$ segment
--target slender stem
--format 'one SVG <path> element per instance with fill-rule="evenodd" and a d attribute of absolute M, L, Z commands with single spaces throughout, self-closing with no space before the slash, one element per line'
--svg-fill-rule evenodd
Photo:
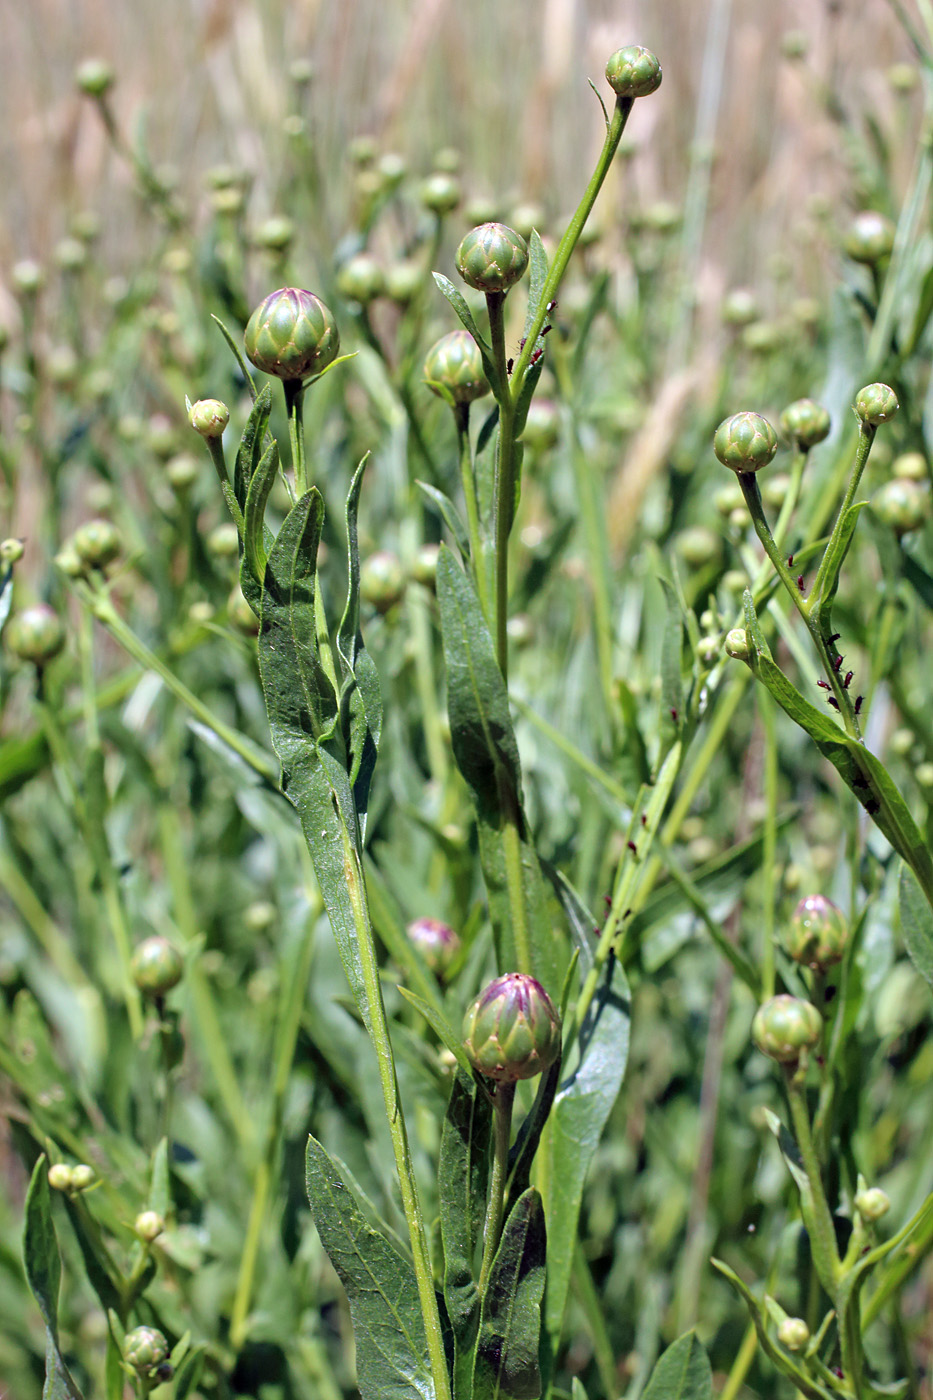
<path fill-rule="evenodd" d="M 806 600 L 805 606 L 808 611 L 818 602 L 836 538 L 849 508 L 852 504 L 866 464 L 877 428 L 861 420 L 860 425 L 854 466 L 825 551 L 812 586 Z"/>
<path fill-rule="evenodd" d="M 289 435 L 295 482 L 295 491 L 297 499 L 301 499 L 307 491 L 306 457 L 303 424 L 303 407 L 304 385 L 302 379 L 283 381 L 288 421 Z"/>
<path fill-rule="evenodd" d="M 458 451 L 462 488 L 465 502 L 474 575 L 480 602 L 487 622 L 491 623 L 489 584 L 486 568 L 486 558 L 481 531 L 474 469 L 469 434 L 469 404 L 458 404 L 455 411 L 458 440 Z"/>
<path fill-rule="evenodd" d="M 762 839 L 762 941 L 761 996 L 764 1001 L 773 995 L 775 982 L 775 885 L 778 789 L 778 754 L 774 705 L 771 695 L 762 687 L 758 697 L 758 710 L 764 735 L 764 789 L 765 811 Z"/>
<path fill-rule="evenodd" d="M 800 1067 L 797 1063 L 787 1066 L 785 1076 L 794 1134 L 801 1157 L 809 1188 L 809 1198 L 806 1223 L 810 1237 L 810 1245 L 814 1263 L 824 1287 L 834 1302 L 839 1284 L 840 1263 L 832 1218 L 823 1188 L 819 1163 L 812 1137 Z"/>
<path fill-rule="evenodd" d="M 754 1323 L 750 1323 L 744 1336 L 725 1383 L 719 1395 L 719 1400 L 735 1400 L 742 1388 L 757 1351 L 757 1332 Z"/>
<path fill-rule="evenodd" d="M 495 626 L 497 660 L 504 679 L 508 672 L 508 548 L 514 512 L 515 470 L 516 455 L 514 437 L 515 402 L 509 390 L 504 331 L 504 293 L 499 292 L 486 295 L 492 353 L 497 368 L 499 415 L 495 483 Z"/>
<path fill-rule="evenodd" d="M 502 1225 L 515 1090 L 515 1084 L 501 1084 L 497 1087 L 493 1103 L 493 1130 L 494 1134 L 493 1157 L 484 1230 L 484 1247 L 478 1288 L 480 1299 L 484 1296 L 493 1260 L 500 1241 Z"/>

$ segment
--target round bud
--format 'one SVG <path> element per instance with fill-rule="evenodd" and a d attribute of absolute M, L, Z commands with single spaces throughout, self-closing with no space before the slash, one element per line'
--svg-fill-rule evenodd
<path fill-rule="evenodd" d="M 33 296 L 38 293 L 45 281 L 45 276 L 42 266 L 33 259 L 24 259 L 14 264 L 11 270 L 11 279 L 14 289 L 19 293 L 26 296 Z"/>
<path fill-rule="evenodd" d="M 447 214 L 457 208 L 462 195 L 460 183 L 453 175 L 440 171 L 436 171 L 423 181 L 420 191 L 420 200 L 424 207 L 439 216 Z"/>
<path fill-rule="evenodd" d="M 457 404 L 467 404 L 489 392 L 489 385 L 484 373 L 481 353 L 473 337 L 463 328 L 448 333 L 436 342 L 429 351 L 424 364 L 424 376 L 433 392 L 437 393 L 436 385 L 443 385 L 450 393 Z"/>
<path fill-rule="evenodd" d="M 167 479 L 173 491 L 178 495 L 183 495 L 191 489 L 199 477 L 201 468 L 199 460 L 190 453 L 181 453 L 171 458 L 166 464 L 165 470 Z"/>
<path fill-rule="evenodd" d="M 796 1317 L 785 1317 L 779 1325 L 777 1332 L 778 1341 L 789 1350 L 796 1352 L 802 1350 L 810 1340 L 810 1331 L 808 1325 L 803 1319 Z"/>
<path fill-rule="evenodd" d="M 385 614 L 402 599 L 405 588 L 405 573 L 397 556 L 389 551 L 377 551 L 363 561 L 360 573 L 360 596 L 381 614 Z"/>
<path fill-rule="evenodd" d="M 877 1187 L 873 1187 L 858 1191 L 853 1199 L 856 1209 L 866 1223 L 874 1223 L 881 1219 L 890 1209 L 890 1200 L 885 1191 Z"/>
<path fill-rule="evenodd" d="M 118 557 L 121 551 L 121 539 L 118 531 L 111 521 L 104 519 L 96 519 L 84 523 L 75 531 L 71 541 L 72 546 L 84 564 L 90 567 L 102 569 Z"/>
<path fill-rule="evenodd" d="M 22 558 L 25 551 L 25 542 L 21 539 L 11 537 L 0 541 L 0 563 L 7 565 L 15 564 Z"/>
<path fill-rule="evenodd" d="M 785 942 L 788 954 L 793 960 L 818 972 L 824 972 L 843 958 L 848 940 L 848 925 L 840 909 L 821 894 L 807 896 L 799 901 L 794 912 Z"/>
<path fill-rule="evenodd" d="M 882 485 L 871 497 L 872 510 L 880 520 L 892 528 L 899 537 L 919 528 L 930 518 L 930 491 L 927 485 L 911 479 L 894 477 Z"/>
<path fill-rule="evenodd" d="M 715 454 L 722 463 L 738 473 L 750 473 L 758 471 L 772 460 L 777 450 L 777 437 L 773 429 L 766 419 L 753 412 L 741 412 L 723 421 L 716 430 L 713 446 Z"/>
<path fill-rule="evenodd" d="M 49 1167 L 48 1174 L 48 1183 L 51 1188 L 58 1191 L 67 1192 L 72 1189 L 72 1168 L 64 1163 L 58 1163 Z"/>
<path fill-rule="evenodd" d="M 752 1023 L 752 1037 L 757 1047 L 762 1053 L 779 1062 L 789 1064 L 796 1062 L 804 1051 L 814 1048 L 820 1042 L 823 1026 L 819 1012 L 810 1002 L 788 995 L 779 995 L 772 998 L 759 1008 Z"/>
<path fill-rule="evenodd" d="M 165 1230 L 165 1220 L 157 1211 L 147 1210 L 138 1214 L 134 1222 L 134 1231 L 139 1239 L 146 1243 L 151 1243 Z"/>
<path fill-rule="evenodd" d="M 144 996 L 155 999 L 162 997 L 180 981 L 184 970 L 183 959 L 177 949 L 163 936 L 155 935 L 143 940 L 136 949 L 131 962 L 131 970 L 135 985 Z"/>
<path fill-rule="evenodd" d="M 75 77 L 79 89 L 87 95 L 96 98 L 103 97 L 115 82 L 115 75 L 111 66 L 105 60 L 90 58 L 81 63 L 76 70 Z"/>
<path fill-rule="evenodd" d="M 417 949 L 432 972 L 442 979 L 450 969 L 460 949 L 460 937 L 450 926 L 438 919 L 424 917 L 411 922 L 407 927 L 408 938 Z"/>
<path fill-rule="evenodd" d="M 751 647 L 746 630 L 742 628 L 733 628 L 728 631 L 725 639 L 724 648 L 729 657 L 748 662 L 751 656 Z"/>
<path fill-rule="evenodd" d="M 169 1346 L 164 1334 L 157 1329 L 147 1326 L 140 1326 L 127 1333 L 124 1340 L 123 1355 L 124 1361 L 132 1368 L 143 1375 L 149 1373 L 166 1362 L 169 1355 Z"/>
<path fill-rule="evenodd" d="M 485 223 L 471 230 L 460 243 L 456 260 L 459 273 L 468 285 L 485 293 L 505 292 L 522 277 L 528 265 L 529 254 L 526 242 L 516 231 L 501 223 Z"/>
<path fill-rule="evenodd" d="M 830 432 L 831 420 L 827 410 L 809 398 L 795 400 L 780 415 L 780 428 L 785 437 L 794 439 L 801 449 L 807 450 L 826 438 Z"/>
<path fill-rule="evenodd" d="M 236 558 L 239 551 L 239 536 L 237 528 L 233 521 L 227 521 L 219 524 L 210 531 L 205 542 L 208 553 L 217 560 L 227 560 Z"/>
<path fill-rule="evenodd" d="M 639 46 L 630 46 L 619 49 L 610 56 L 606 67 L 606 78 L 618 98 L 636 98 L 650 95 L 660 86 L 662 79 L 661 66 L 656 56 L 646 48 Z"/>
<path fill-rule="evenodd" d="M 675 547 L 677 552 L 687 565 L 701 567 L 710 563 L 719 558 L 721 551 L 721 540 L 718 534 L 704 525 L 688 526 L 676 536 Z"/>
<path fill-rule="evenodd" d="M 71 1190 L 78 1192 L 86 1190 L 96 1182 L 97 1174 L 94 1168 L 84 1163 L 80 1163 L 71 1168 Z"/>
<path fill-rule="evenodd" d="M 63 649 L 65 638 L 64 626 L 57 613 L 48 604 L 40 603 L 25 609 L 12 617 L 5 628 L 5 635 L 8 647 L 19 659 L 29 661 L 38 666 L 45 665 Z"/>
<path fill-rule="evenodd" d="M 544 227 L 546 216 L 545 212 L 541 205 L 529 202 L 520 204 L 511 209 L 509 213 L 509 226 L 527 240 L 535 229 L 541 231 Z"/>
<path fill-rule="evenodd" d="M 58 242 L 55 246 L 53 254 L 56 265 L 65 273 L 76 272 L 84 266 L 87 260 L 87 246 L 80 240 L 73 237 L 66 237 Z"/>
<path fill-rule="evenodd" d="M 721 308 L 721 316 L 724 323 L 741 328 L 755 321 L 760 313 L 759 303 L 754 293 L 749 288 L 735 288 L 726 295 Z"/>
<path fill-rule="evenodd" d="M 894 390 L 885 384 L 876 383 L 865 387 L 859 391 L 854 405 L 857 416 L 866 424 L 876 426 L 893 418 L 899 410 L 899 404 Z"/>
<path fill-rule="evenodd" d="M 913 451 L 900 454 L 893 462 L 891 469 L 894 476 L 902 479 L 920 482 L 927 482 L 930 478 L 930 473 L 926 456 L 921 452 Z"/>
<path fill-rule="evenodd" d="M 227 617 L 229 624 L 244 636 L 257 636 L 260 629 L 260 622 L 241 590 L 240 585 L 236 584 L 230 594 L 227 601 Z"/>
<path fill-rule="evenodd" d="M 489 984 L 470 1005 L 464 1017 L 462 1029 L 464 1049 L 479 1074 L 500 1083 L 512 1083 L 535 1076 L 549 1067 L 560 1052 L 561 1032 L 558 1016 L 546 992 L 536 980 L 527 974 L 513 973 L 498 978 Z"/>
<path fill-rule="evenodd" d="M 310 291 L 284 287 L 267 296 L 250 317 L 244 336 L 244 345 L 248 357 L 259 370 L 285 380 L 299 380 L 321 372 L 337 357 L 339 350 L 339 334 L 332 314 L 322 301 Z"/>
<path fill-rule="evenodd" d="M 744 496 L 737 481 L 731 481 L 725 485 L 717 489 L 713 496 L 713 503 L 718 513 L 726 519 L 730 519 L 735 511 L 743 511 L 742 524 L 746 521 Z"/>
<path fill-rule="evenodd" d="M 856 216 L 845 239 L 845 251 L 854 260 L 871 266 L 890 255 L 893 248 L 896 229 L 894 223 L 884 215 L 876 211 L 863 211 Z"/>
<path fill-rule="evenodd" d="M 411 568 L 412 578 L 424 587 L 433 590 L 436 585 L 436 577 L 439 548 L 438 544 L 429 542 L 421 545 L 417 552 Z"/>
<path fill-rule="evenodd" d="M 284 253 L 291 245 L 295 236 L 295 226 L 293 221 L 286 216 L 271 216 L 262 222 L 256 230 L 254 236 L 254 242 L 256 246 L 275 253 Z"/>
<path fill-rule="evenodd" d="M 385 152 L 379 159 L 377 163 L 377 170 L 382 179 L 387 190 L 394 190 L 401 184 L 407 173 L 407 165 L 405 159 L 397 152 Z"/>
<path fill-rule="evenodd" d="M 544 452 L 554 447 L 559 440 L 560 420 L 559 410 L 555 402 L 551 399 L 535 397 L 530 405 L 522 436 L 525 447 L 534 452 Z"/>
<path fill-rule="evenodd" d="M 337 277 L 337 286 L 342 295 L 365 306 L 385 292 L 385 278 L 382 268 L 376 259 L 367 253 L 359 253 L 347 261 L 340 270 Z"/>
<path fill-rule="evenodd" d="M 424 275 L 420 265 L 415 259 L 407 259 L 391 264 L 387 269 L 385 275 L 385 292 L 389 298 L 401 305 L 406 305 L 414 299 L 424 282 Z"/>
<path fill-rule="evenodd" d="M 719 657 L 721 642 L 719 635 L 708 634 L 702 637 L 696 646 L 695 653 L 698 660 L 703 666 L 713 666 Z"/>
<path fill-rule="evenodd" d="M 189 412 L 189 420 L 191 427 L 205 439 L 220 439 L 229 422 L 230 414 L 226 405 L 215 399 L 203 399 L 193 404 Z"/>
<path fill-rule="evenodd" d="M 247 928 L 254 932 L 264 932 L 274 924 L 278 916 L 278 912 L 275 904 L 268 900 L 258 900 L 251 903 L 244 912 L 244 921 Z"/>

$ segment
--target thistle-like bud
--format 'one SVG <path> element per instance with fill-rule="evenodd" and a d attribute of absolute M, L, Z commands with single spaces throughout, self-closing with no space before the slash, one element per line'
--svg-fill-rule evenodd
<path fill-rule="evenodd" d="M 133 1369 L 142 1374 L 148 1374 L 167 1361 L 169 1354 L 169 1346 L 164 1334 L 157 1329 L 147 1326 L 140 1326 L 127 1333 L 124 1340 L 123 1359 Z"/>
<path fill-rule="evenodd" d="M 452 174 L 436 170 L 421 184 L 420 199 L 424 207 L 440 216 L 450 213 L 457 208 L 462 196 L 460 183 Z"/>
<path fill-rule="evenodd" d="M 808 1325 L 803 1319 L 796 1317 L 785 1317 L 779 1325 L 777 1332 L 778 1341 L 789 1350 L 795 1352 L 802 1350 L 810 1340 L 810 1331 Z"/>
<path fill-rule="evenodd" d="M 485 293 L 503 293 L 521 279 L 528 265 L 529 256 L 527 244 L 520 234 L 503 223 L 486 223 L 472 229 L 459 244 L 456 261 L 461 277 L 470 286 Z"/>
<path fill-rule="evenodd" d="M 389 551 L 377 551 L 363 561 L 360 572 L 360 596 L 381 614 L 385 614 L 400 601 L 404 593 L 406 580 L 404 570 L 397 556 Z"/>
<path fill-rule="evenodd" d="M 608 60 L 606 68 L 606 78 L 616 95 L 621 98 L 636 98 L 650 95 L 661 85 L 662 71 L 657 57 L 649 50 L 640 46 L 628 46 L 615 51 Z"/>
<path fill-rule="evenodd" d="M 845 251 L 855 261 L 872 266 L 891 254 L 894 244 L 896 229 L 891 219 L 876 211 L 863 211 L 856 216 L 845 240 Z"/>
<path fill-rule="evenodd" d="M 75 73 L 75 79 L 78 87 L 86 95 L 95 98 L 102 98 L 115 83 L 115 74 L 112 67 L 104 60 L 96 58 L 90 58 L 80 63 Z"/>
<path fill-rule="evenodd" d="M 741 474 L 757 472 L 772 460 L 777 450 L 777 437 L 770 423 L 760 415 L 752 412 L 741 412 L 723 421 L 717 429 L 714 438 L 714 451 L 720 462 Z"/>
<path fill-rule="evenodd" d="M 544 988 L 530 975 L 512 972 L 491 982 L 472 1003 L 465 1014 L 462 1030 L 465 1051 L 477 1071 L 485 1077 L 500 1083 L 511 1083 L 536 1076 L 551 1065 L 560 1052 L 561 1032 L 558 1016 Z"/>
<path fill-rule="evenodd" d="M 484 373 L 481 353 L 473 337 L 463 328 L 447 333 L 431 347 L 424 363 L 424 376 L 433 392 L 438 393 L 436 385 L 443 385 L 450 393 L 457 404 L 467 404 L 489 392 L 489 385 Z"/>
<path fill-rule="evenodd" d="M 71 1168 L 71 1191 L 80 1192 L 86 1190 L 97 1181 L 97 1173 L 93 1167 L 85 1163 L 78 1163 Z"/>
<path fill-rule="evenodd" d="M 780 415 L 780 428 L 785 437 L 794 439 L 800 449 L 805 451 L 827 438 L 831 427 L 831 419 L 827 410 L 809 398 L 795 400 Z"/>
<path fill-rule="evenodd" d="M 727 655 L 734 659 L 749 661 L 751 654 L 751 648 L 746 630 L 742 628 L 733 628 L 728 631 L 724 645 Z"/>
<path fill-rule="evenodd" d="M 56 1163 L 49 1167 L 48 1174 L 48 1183 L 52 1189 L 63 1192 L 69 1192 L 72 1188 L 72 1169 L 67 1163 Z"/>
<path fill-rule="evenodd" d="M 890 1199 L 885 1191 L 877 1187 L 867 1187 L 855 1193 L 854 1202 L 856 1209 L 866 1223 L 874 1223 L 881 1219 L 890 1209 Z"/>
<path fill-rule="evenodd" d="M 65 638 L 64 627 L 58 615 L 48 604 L 40 603 L 25 609 L 11 618 L 5 630 L 5 634 L 8 647 L 18 659 L 29 661 L 38 666 L 44 666 L 63 649 Z"/>
<path fill-rule="evenodd" d="M 886 384 L 875 383 L 860 390 L 856 398 L 854 407 L 857 415 L 864 423 L 875 426 L 888 421 L 895 416 L 899 408 L 899 402 L 893 389 Z"/>
<path fill-rule="evenodd" d="M 802 1053 L 815 1047 L 821 1038 L 823 1026 L 819 1012 L 810 1002 L 788 995 L 778 995 L 770 999 L 760 1007 L 753 1020 L 752 1037 L 758 1049 L 764 1054 L 781 1063 L 791 1064 L 799 1060 Z"/>
<path fill-rule="evenodd" d="M 294 288 L 284 288 L 271 293 L 252 313 L 244 335 L 244 345 L 247 355 L 257 369 L 285 380 L 299 380 L 321 372 L 337 357 L 339 350 L 339 334 L 332 314 L 322 301 L 310 291 Z"/>
<path fill-rule="evenodd" d="M 848 940 L 848 925 L 840 909 L 821 894 L 808 895 L 799 901 L 793 915 L 786 939 L 787 952 L 793 960 L 821 973 L 840 961 L 844 955 Z"/>
<path fill-rule="evenodd" d="M 145 1243 L 152 1243 L 165 1230 L 165 1220 L 157 1211 L 147 1210 L 138 1214 L 134 1222 L 134 1231 L 138 1238 Z"/>
<path fill-rule="evenodd" d="M 71 543 L 82 562 L 89 567 L 102 569 L 118 557 L 122 549 L 120 534 L 111 521 L 104 519 L 97 519 L 83 523 L 74 533 Z"/>
<path fill-rule="evenodd" d="M 929 487 L 911 479 L 894 477 L 883 484 L 871 497 L 872 508 L 879 519 L 892 528 L 899 537 L 918 529 L 929 519 L 931 503 Z"/>
<path fill-rule="evenodd" d="M 167 939 L 160 935 L 154 935 L 142 941 L 136 949 L 131 962 L 131 970 L 135 985 L 144 996 L 154 999 L 162 997 L 180 981 L 184 970 L 183 960 L 180 953 Z"/>
<path fill-rule="evenodd" d="M 189 420 L 191 427 L 205 439 L 220 439 L 230 420 L 230 412 L 225 404 L 215 399 L 204 399 L 194 403 L 189 412 Z"/>
<path fill-rule="evenodd" d="M 423 916 L 407 925 L 407 934 L 410 941 L 418 950 L 429 968 L 441 980 L 449 970 L 460 949 L 460 939 L 455 930 L 441 920 Z"/>
<path fill-rule="evenodd" d="M 348 260 L 339 271 L 337 278 L 337 286 L 342 295 L 363 305 L 367 305 L 385 292 L 385 277 L 382 267 L 372 255 L 360 252 Z"/>

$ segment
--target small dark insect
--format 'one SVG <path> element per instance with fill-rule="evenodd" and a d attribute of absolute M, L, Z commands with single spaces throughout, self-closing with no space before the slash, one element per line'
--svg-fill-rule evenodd
<path fill-rule="evenodd" d="M 678 722 L 678 712 L 676 708 L 670 708 L 670 714 L 672 719 L 675 724 Z"/>
<path fill-rule="evenodd" d="M 622 918 L 625 919 L 629 917 L 632 913 L 632 909 L 630 907 L 624 911 Z"/>
<path fill-rule="evenodd" d="M 818 679 L 817 683 L 819 687 L 826 690 L 830 690 L 830 685 L 822 679 Z"/>
<path fill-rule="evenodd" d="M 852 680 L 854 673 L 853 671 L 848 671 L 845 676 L 843 683 L 845 689 L 848 689 Z"/>
<path fill-rule="evenodd" d="M 879 810 L 879 803 L 874 799 L 872 799 L 866 803 L 866 812 L 870 815 L 875 815 Z"/>
<path fill-rule="evenodd" d="M 543 356 L 543 349 L 536 349 L 530 358 L 529 365 L 532 366 L 536 364 Z"/>
<path fill-rule="evenodd" d="M 838 989 L 836 986 L 828 986 L 824 992 L 824 1001 L 828 1003 L 835 999 Z"/>
<path fill-rule="evenodd" d="M 827 703 L 833 708 L 838 711 L 840 706 L 834 697 L 830 696 Z"/>
<path fill-rule="evenodd" d="M 637 855 L 637 846 L 633 841 L 629 840 L 627 843 L 627 847 L 632 853 Z"/>
<path fill-rule="evenodd" d="M 595 926 L 593 930 L 594 936 L 598 938 L 601 934 L 602 930 L 601 930 L 600 926 Z"/>
<path fill-rule="evenodd" d="M 787 563 L 788 567 L 792 567 L 794 560 L 794 556 L 792 553 L 788 558 Z"/>
<path fill-rule="evenodd" d="M 854 708 L 854 712 L 857 717 L 860 713 L 863 701 L 863 698 L 860 694 L 856 699 Z"/>
<path fill-rule="evenodd" d="M 842 665 L 843 659 L 844 661 L 844 656 L 841 655 L 833 660 L 834 669 L 837 673 L 839 671 Z"/>
<path fill-rule="evenodd" d="M 511 375 L 514 363 L 514 359 L 510 357 L 507 361 L 507 374 Z"/>
<path fill-rule="evenodd" d="M 520 351 L 524 349 L 526 342 L 526 337 L 523 336 L 520 341 L 519 346 Z"/>
<path fill-rule="evenodd" d="M 552 324 L 548 323 L 542 327 L 540 334 L 542 337 L 550 332 L 552 328 Z"/>
<path fill-rule="evenodd" d="M 557 309 L 558 303 L 556 299 L 555 299 L 548 302 L 546 309 L 547 313 L 551 313 L 553 311 Z"/>
<path fill-rule="evenodd" d="M 644 828 L 647 824 L 647 817 L 645 813 L 642 813 L 640 818 L 642 827 L 643 826 Z"/>
<path fill-rule="evenodd" d="M 606 906 L 611 909 L 613 901 L 611 895 L 604 895 L 603 899 Z"/>
<path fill-rule="evenodd" d="M 840 633 L 832 634 L 832 635 L 829 639 L 829 643 L 831 644 L 840 639 L 841 635 Z"/>
<path fill-rule="evenodd" d="M 804 576 L 800 575 L 797 579 L 797 585 L 800 592 L 804 592 L 805 585 L 804 582 Z"/>

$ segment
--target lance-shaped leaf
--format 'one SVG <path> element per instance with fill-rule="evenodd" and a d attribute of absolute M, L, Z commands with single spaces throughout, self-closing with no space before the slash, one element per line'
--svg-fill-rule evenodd
<path fill-rule="evenodd" d="M 643 1393 L 642 1400 L 712 1400 L 712 1374 L 709 1360 L 705 1350 L 692 1330 L 679 1338 L 662 1354 L 655 1367 Z"/>
<path fill-rule="evenodd" d="M 569 1289 L 584 1183 L 594 1155 L 623 1080 L 628 1054 L 631 1009 L 629 987 L 621 964 L 612 957 L 607 962 L 602 984 L 594 997 L 580 1033 L 578 1058 L 564 1063 L 570 1068 L 558 1090 L 542 1146 L 549 1156 L 548 1178 L 552 1184 L 547 1203 L 549 1256 L 546 1320 L 552 1351 L 557 1351 Z"/>
<path fill-rule="evenodd" d="M 441 273 L 433 272 L 433 276 L 436 284 L 451 306 L 465 328 L 474 339 L 481 354 L 485 375 L 495 394 L 500 374 L 492 357 L 491 347 L 480 334 L 474 318 L 464 297 L 449 279 Z"/>
<path fill-rule="evenodd" d="M 535 1400 L 541 1393 L 541 1372 L 539 1358 L 542 1301 L 544 1292 L 547 1236 L 543 1206 L 537 1189 L 531 1188 L 521 1196 L 506 1220 L 483 1298 L 474 1377 L 473 1400 Z"/>
<path fill-rule="evenodd" d="M 343 669 L 343 681 L 340 698 L 341 720 L 347 752 L 349 773 L 361 835 L 364 836 L 369 792 L 382 729 L 382 700 L 378 674 L 374 662 L 364 646 L 360 625 L 360 572 L 357 523 L 359 499 L 365 462 L 365 458 L 355 473 L 347 499 L 346 516 L 348 543 L 348 590 L 346 606 L 337 634 L 336 645 Z"/>
<path fill-rule="evenodd" d="M 860 513 L 867 502 L 856 502 L 849 506 L 844 515 L 834 528 L 820 567 L 820 591 L 816 606 L 825 637 L 829 635 L 830 625 L 830 612 L 837 591 L 840 572 L 851 543 Z"/>
<path fill-rule="evenodd" d="M 471 1353 L 479 1320 L 479 1292 L 474 1267 L 477 1245 L 481 1239 L 485 1214 L 489 1162 L 491 1107 L 488 1095 L 476 1082 L 475 1078 L 460 1070 L 456 1075 L 449 1100 L 441 1138 L 438 1172 L 440 1226 L 444 1257 L 444 1297 L 455 1343 L 455 1373 L 460 1355 Z"/>
<path fill-rule="evenodd" d="M 901 869 L 898 893 L 900 920 L 906 948 L 909 956 L 915 967 L 933 989 L 933 913 L 915 878 L 906 866 Z"/>
<path fill-rule="evenodd" d="M 524 329 L 523 333 L 526 337 L 540 308 L 542 296 L 548 273 L 548 261 L 545 249 L 537 230 L 532 230 L 529 241 L 529 280 L 528 299 Z"/>
<path fill-rule="evenodd" d="M 511 720 L 507 690 L 500 671 L 486 621 L 470 580 L 448 550 L 441 546 L 437 570 L 437 590 L 446 667 L 452 747 L 459 768 L 469 786 L 477 817 L 481 859 L 500 969 L 531 971 L 548 990 L 556 992 L 552 940 L 542 876 L 522 812 L 519 755 Z M 531 966 L 523 968 L 517 950 L 524 942 L 530 950 Z M 525 921 L 516 936 L 515 920 Z"/>
<path fill-rule="evenodd" d="M 467 529 L 457 508 L 448 496 L 442 491 L 428 483 L 417 480 L 416 484 L 432 506 L 439 514 L 448 528 L 462 559 L 467 560 L 470 556 L 470 547 Z"/>
<path fill-rule="evenodd" d="M 681 671 L 683 643 L 683 618 L 676 590 L 669 580 L 661 575 L 660 580 L 665 598 L 666 614 L 661 651 L 661 699 L 660 728 L 664 747 L 674 740 L 682 726 L 684 710 L 682 675 Z"/>
<path fill-rule="evenodd" d="M 57 1309 L 61 1275 L 61 1258 L 52 1218 L 47 1160 L 42 1154 L 35 1165 L 25 1203 L 24 1260 L 28 1283 L 41 1311 L 46 1327 L 46 1372 L 42 1395 L 44 1400 L 81 1400 L 81 1394 L 66 1365 L 59 1350 Z"/>
<path fill-rule="evenodd" d="M 249 484 L 244 511 L 244 553 L 248 567 L 254 579 L 261 582 L 264 576 L 268 550 L 269 534 L 264 525 L 264 519 L 266 504 L 279 468 L 278 446 L 273 440 L 263 454 Z"/>
<path fill-rule="evenodd" d="M 256 397 L 242 434 L 235 461 L 233 490 L 235 497 L 241 509 L 245 510 L 248 489 L 267 445 L 265 442 L 272 405 L 271 385 L 266 383 Z"/>
<path fill-rule="evenodd" d="M 312 1136 L 306 1153 L 306 1187 L 314 1221 L 323 1245 L 346 1291 L 354 1330 L 358 1384 L 362 1400 L 431 1400 L 435 1394 L 414 1268 L 392 1240 L 375 1226 L 375 1207 L 361 1199 L 359 1191 L 338 1164 Z"/>

